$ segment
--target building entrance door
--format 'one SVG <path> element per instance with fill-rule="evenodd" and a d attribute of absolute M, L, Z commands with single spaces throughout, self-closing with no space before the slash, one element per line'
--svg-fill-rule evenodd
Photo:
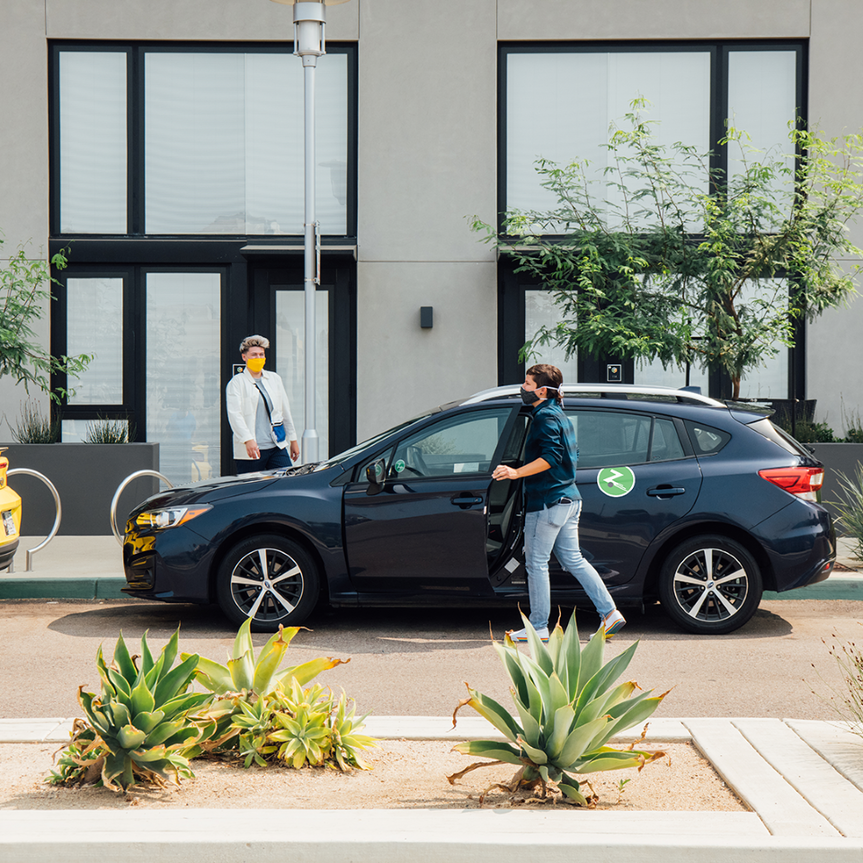
<path fill-rule="evenodd" d="M 318 449 L 320 461 L 355 444 L 356 408 L 354 368 L 356 352 L 355 303 L 353 266 L 324 267 L 322 282 L 316 292 L 316 339 L 317 381 L 315 426 L 319 440 Z M 279 374 L 285 386 L 298 439 L 302 441 L 305 424 L 305 305 L 302 278 L 302 261 L 289 267 L 262 267 L 256 270 L 254 280 L 253 331 L 266 336 L 270 341 L 266 368 Z"/>

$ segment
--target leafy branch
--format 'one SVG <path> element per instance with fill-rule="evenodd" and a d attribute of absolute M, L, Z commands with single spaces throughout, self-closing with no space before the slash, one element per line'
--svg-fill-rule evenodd
<path fill-rule="evenodd" d="M 62 388 L 51 389 L 51 374 L 64 374 L 68 377 L 76 377 L 85 369 L 92 357 L 86 354 L 75 356 L 55 356 L 39 343 L 33 327 L 43 314 L 45 302 L 53 298 L 50 289 L 51 283 L 59 284 L 51 275 L 47 261 L 28 259 L 24 247 L 20 246 L 17 251 L 0 270 L 0 378 L 8 374 L 29 393 L 31 384 L 47 393 L 52 400 L 59 403 L 69 392 Z M 51 257 L 50 265 L 59 271 L 67 267 L 67 258 L 62 251 Z"/>

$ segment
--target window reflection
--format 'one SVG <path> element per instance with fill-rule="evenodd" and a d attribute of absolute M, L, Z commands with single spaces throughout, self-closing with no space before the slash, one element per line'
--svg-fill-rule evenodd
<path fill-rule="evenodd" d="M 221 278 L 218 273 L 151 273 L 146 275 L 147 341 L 146 378 L 147 440 L 160 442 L 160 471 L 176 485 L 220 475 L 221 378 L 220 373 L 220 308 Z"/>

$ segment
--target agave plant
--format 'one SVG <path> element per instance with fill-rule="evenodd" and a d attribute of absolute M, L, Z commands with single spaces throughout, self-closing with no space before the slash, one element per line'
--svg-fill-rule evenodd
<path fill-rule="evenodd" d="M 179 634 L 178 628 L 155 661 L 148 646 L 146 632 L 141 639 L 141 657 L 130 655 L 121 634 L 116 645 L 111 666 L 105 662 L 101 646 L 97 653 L 97 666 L 102 682 L 101 696 L 79 690 L 78 698 L 87 718 L 75 723 L 71 741 L 60 756 L 59 769 L 48 780 L 55 783 L 74 784 L 100 780 L 104 786 L 113 790 L 126 789 L 139 782 L 163 785 L 193 776 L 188 760 L 193 747 L 214 730 L 214 722 L 198 722 L 191 715 L 213 697 L 208 693 L 191 693 L 187 691 L 194 678 L 199 656 L 189 654 L 175 668 Z"/>
<path fill-rule="evenodd" d="M 375 739 L 361 733 L 363 719 L 356 720 L 353 706 L 348 712 L 346 696 L 343 692 L 336 706 L 332 693 L 317 685 L 304 690 L 295 678 L 288 692 L 273 694 L 272 699 L 280 707 L 274 714 L 277 730 L 268 735 L 268 740 L 280 745 L 276 757 L 293 767 L 332 765 L 345 772 L 350 767 L 367 768 L 360 758 L 357 750 L 376 746 Z"/>
<path fill-rule="evenodd" d="M 574 614 L 565 631 L 558 623 L 545 645 L 523 614 L 531 656 L 520 652 L 507 634 L 503 643 L 494 644 L 512 682 L 511 692 L 519 718 L 514 717 L 496 701 L 468 687 L 470 697 L 460 702 L 453 714 L 453 726 L 459 709 L 468 705 L 492 723 L 509 742 L 478 740 L 461 743 L 453 748 L 463 754 L 495 759 L 476 763 L 448 778 L 451 784 L 475 768 L 508 762 L 520 768 L 509 785 L 498 786 L 513 793 L 521 788 L 538 789 L 544 798 L 550 785 L 576 804 L 589 805 L 576 775 L 633 767 L 641 768 L 665 753 L 615 749 L 607 745 L 609 739 L 649 718 L 666 694 L 651 697 L 651 691 L 634 694 L 638 688 L 634 681 L 614 685 L 634 656 L 637 642 L 603 665 L 605 634 L 601 628 L 582 651 Z"/>
<path fill-rule="evenodd" d="M 272 695 L 283 691 L 295 681 L 301 686 L 313 680 L 319 673 L 350 661 L 321 657 L 293 666 L 281 667 L 285 652 L 301 627 L 281 628 L 266 643 L 256 658 L 250 629 L 251 621 L 247 619 L 240 627 L 226 666 L 202 657 L 198 659 L 195 677 L 202 686 L 214 694 L 215 699 L 207 708 L 206 717 L 217 723 L 217 730 L 201 744 L 200 751 L 241 748 L 247 766 L 265 763 L 265 757 L 277 749 L 266 744 L 265 733 L 273 728 L 273 715 L 280 707 L 270 703 Z"/>

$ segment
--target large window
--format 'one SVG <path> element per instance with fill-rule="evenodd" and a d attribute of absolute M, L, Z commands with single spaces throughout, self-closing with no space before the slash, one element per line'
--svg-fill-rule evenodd
<path fill-rule="evenodd" d="M 789 157 L 788 126 L 805 113 L 805 45 L 798 42 L 771 42 L 600 44 L 505 44 L 500 48 L 500 156 L 499 213 L 514 209 L 547 211 L 557 203 L 553 193 L 544 188 L 534 166 L 539 158 L 565 164 L 588 159 L 587 177 L 594 198 L 614 201 L 615 192 L 604 170 L 609 166 L 607 143 L 615 128 L 626 127 L 626 116 L 636 98 L 648 100 L 640 115 L 654 123 L 658 141 L 666 145 L 680 142 L 702 152 L 713 150 L 712 166 L 733 177 L 743 169 L 739 151 L 719 146 L 728 124 L 746 132 L 753 149 L 780 159 Z M 517 350 L 543 326 L 555 327 L 559 314 L 549 295 L 533 284 L 522 284 L 505 259 L 501 259 L 501 380 L 517 378 Z M 765 366 L 749 373 L 742 382 L 741 395 L 762 398 L 789 397 L 791 360 L 787 347 L 778 344 L 779 354 Z M 628 374 L 638 384 L 699 385 L 703 391 L 717 388 L 719 379 L 699 369 L 663 369 L 660 363 L 627 364 Z M 574 356 L 566 360 L 561 349 L 549 347 L 540 350 L 543 359 L 561 367 L 566 380 L 605 380 L 606 357 L 589 364 Z M 749 287 L 753 299 L 774 285 Z"/>
<path fill-rule="evenodd" d="M 251 49 L 166 46 L 106 47 L 59 45 L 54 54 L 56 148 L 52 184 L 55 234 L 183 236 L 303 235 L 303 69 L 287 45 Z M 319 64 L 316 76 L 317 102 L 316 120 L 317 214 L 323 233 L 342 236 L 353 232 L 349 186 L 349 59 L 347 50 L 330 45 L 326 61 Z"/>

